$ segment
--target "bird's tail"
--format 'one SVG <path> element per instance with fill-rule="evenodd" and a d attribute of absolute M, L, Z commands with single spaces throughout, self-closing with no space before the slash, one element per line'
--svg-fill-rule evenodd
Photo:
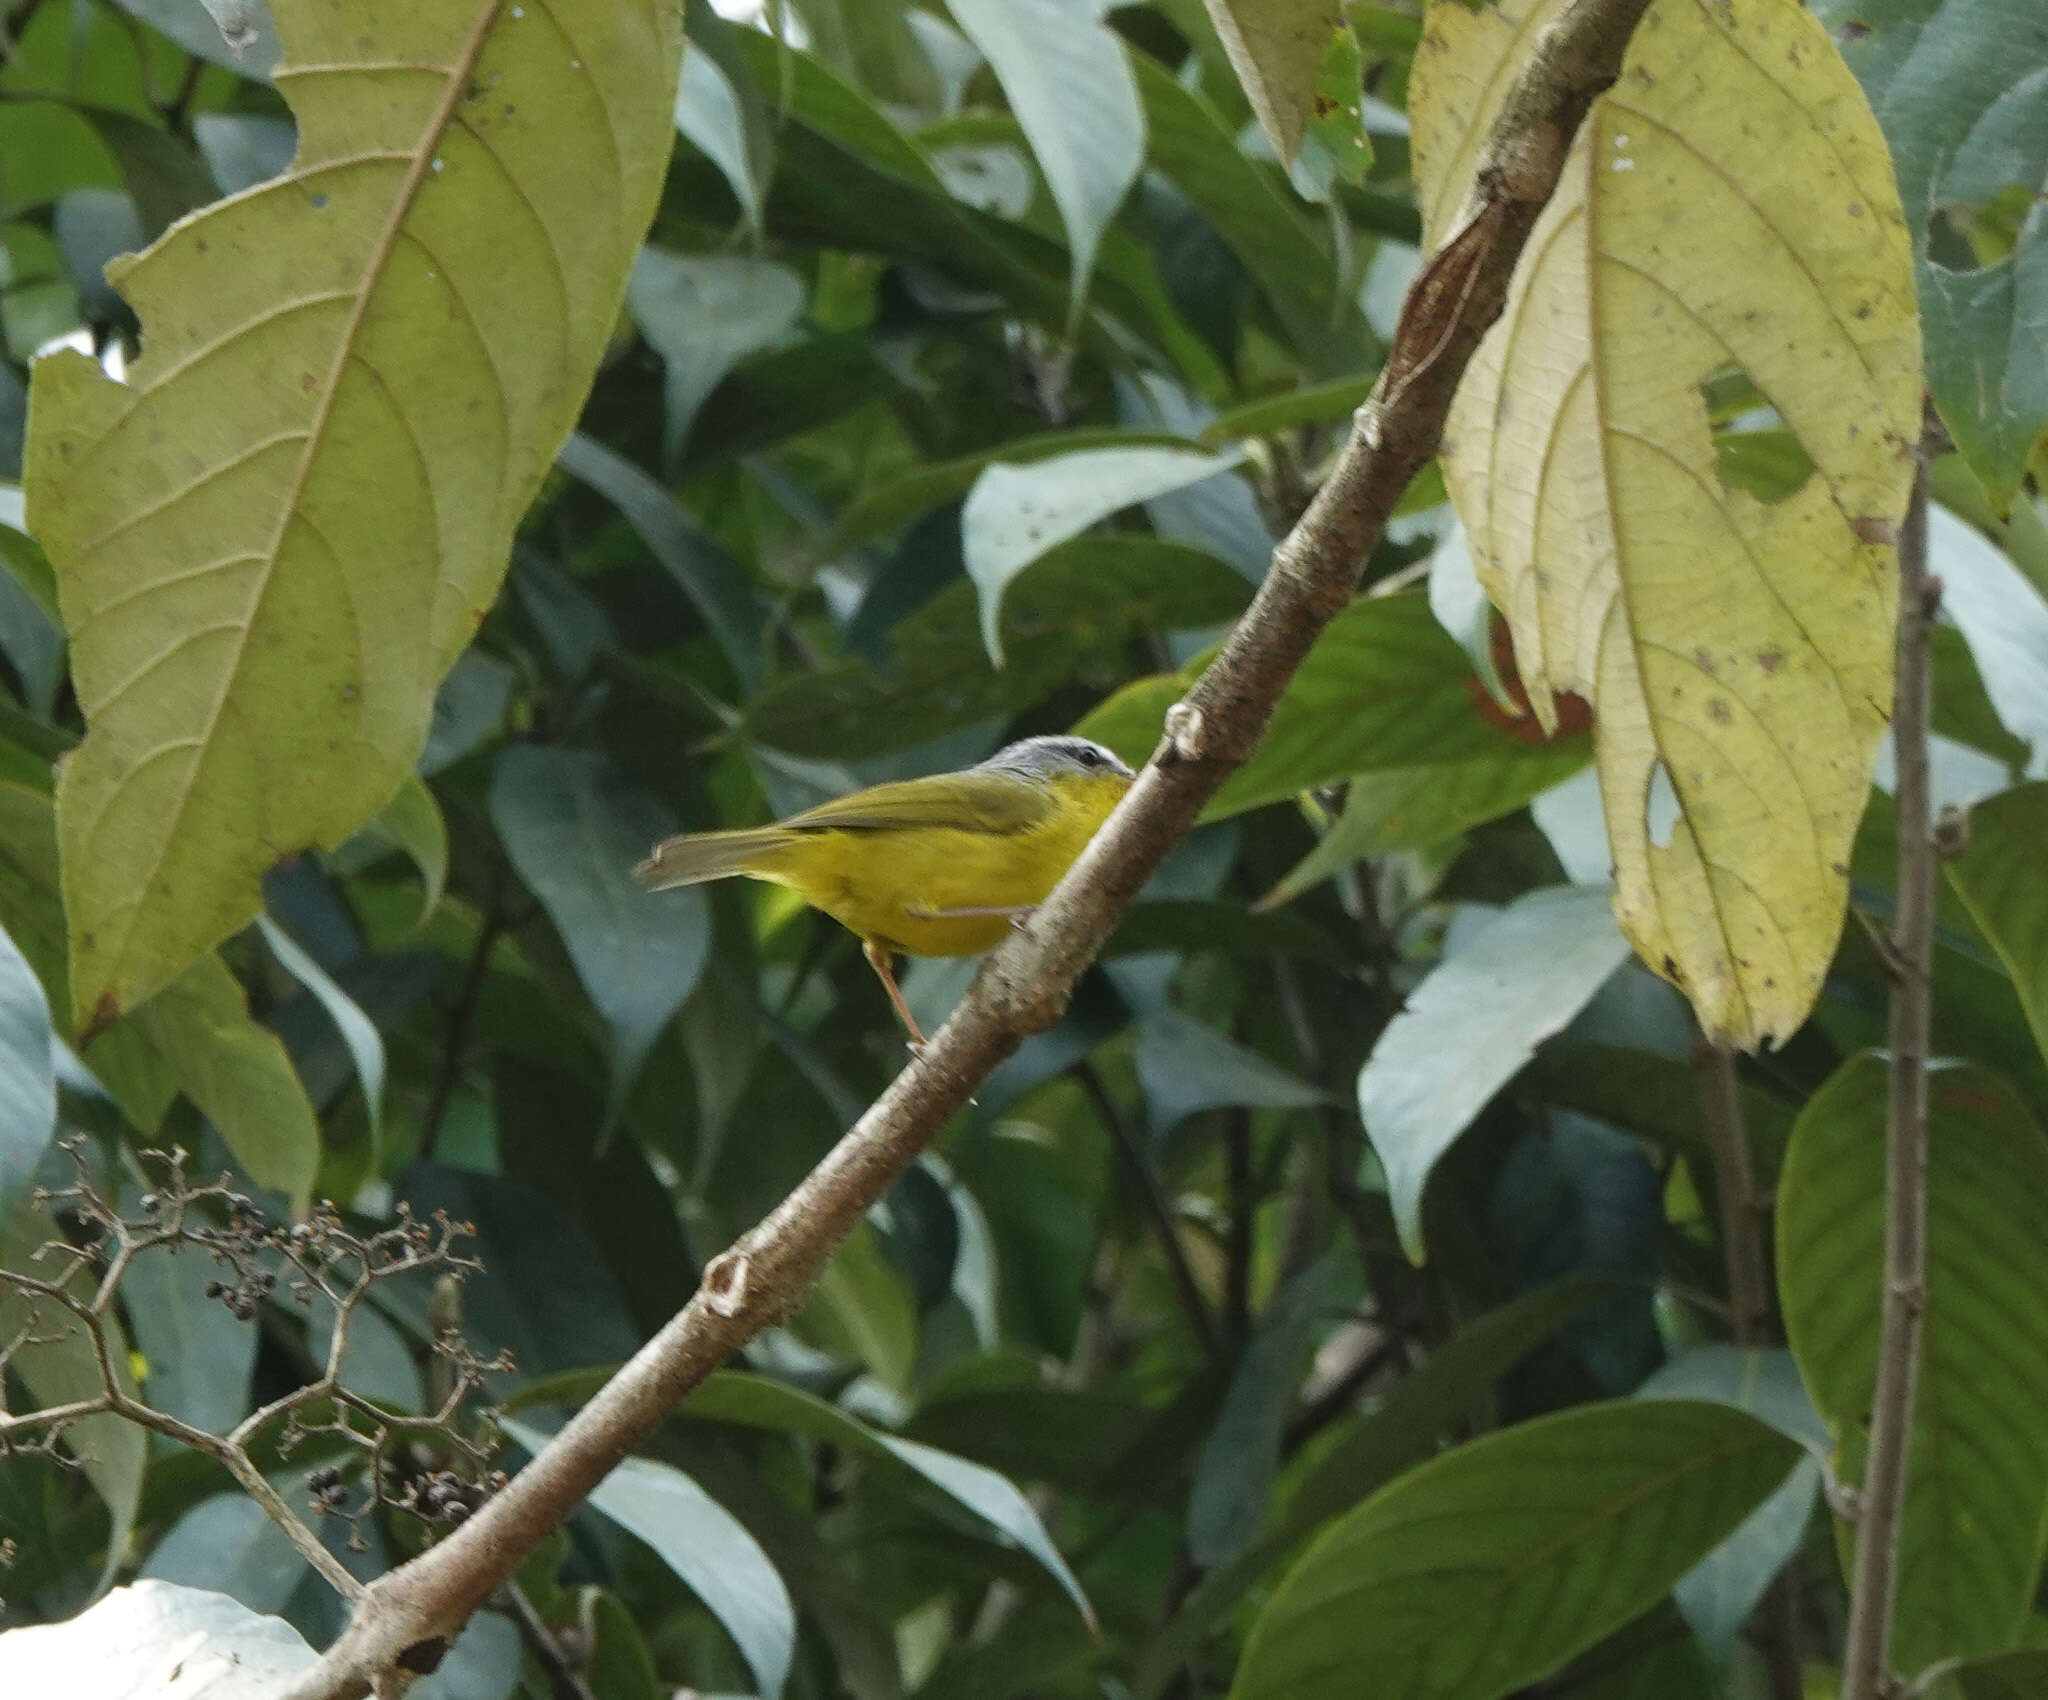
<path fill-rule="evenodd" d="M 780 852 L 797 836 L 778 826 L 769 827 L 680 835 L 661 842 L 635 871 L 639 880 L 656 890 L 693 885 L 741 874 L 769 874 Z"/>

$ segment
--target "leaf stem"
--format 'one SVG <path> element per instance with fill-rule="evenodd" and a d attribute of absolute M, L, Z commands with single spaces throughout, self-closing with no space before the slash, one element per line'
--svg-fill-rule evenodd
<path fill-rule="evenodd" d="M 1932 683 L 1932 633 L 1942 586 L 1927 573 L 1927 468 L 1930 440 L 1924 433 L 1899 547 L 1900 597 L 1894 725 L 1898 857 L 1897 900 L 1886 963 L 1892 981 L 1888 1021 L 1889 1079 L 1886 1138 L 1886 1196 L 1882 1315 L 1868 1454 L 1861 1491 L 1841 1689 L 1842 1700 L 1877 1700 L 1886 1690 L 1907 1477 L 1908 1450 L 1926 1301 L 1926 1184 L 1933 916 L 1939 856 L 1932 832 L 1929 765 Z"/>
<path fill-rule="evenodd" d="M 1740 1347 L 1758 1347 L 1768 1342 L 1770 1303 L 1760 1207 L 1734 1052 L 1710 1041 L 1695 1025 L 1692 1058 L 1699 1085 L 1703 1117 L 1713 1155 L 1733 1342 Z"/>
<path fill-rule="evenodd" d="M 1108 1134 L 1133 1195 L 1160 1242 L 1176 1297 L 1205 1356 L 1213 1361 L 1221 1355 L 1221 1344 L 1213 1319 L 1182 1244 L 1170 1205 L 1144 1148 L 1143 1141 L 1124 1116 L 1095 1066 L 1085 1060 L 1074 1066 L 1073 1075 L 1087 1095 L 1104 1130 Z"/>

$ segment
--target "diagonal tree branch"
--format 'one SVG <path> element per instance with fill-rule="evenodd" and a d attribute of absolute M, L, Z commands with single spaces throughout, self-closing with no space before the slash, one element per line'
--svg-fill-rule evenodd
<path fill-rule="evenodd" d="M 1254 752 L 1280 694 L 1325 626 L 1350 602 L 1361 565 L 1411 478 L 1435 455 L 1452 395 L 1483 333 L 1499 314 L 1517 260 L 1590 104 L 1617 77 L 1628 39 L 1649 0 L 1574 0 L 1538 39 L 1490 135 L 1454 233 L 1424 267 L 1411 290 L 1379 384 L 1358 413 L 1337 466 L 1276 552 L 1261 590 L 1214 662 L 1167 717 L 1166 735 L 1127 798 L 1026 928 L 988 959 L 968 996 L 924 1051 L 774 1212 L 708 1268 L 698 1293 L 559 1433 L 523 1473 L 442 1543 L 369 1586 L 344 1633 L 288 1700 L 356 1700 L 395 1670 L 431 1670 L 449 1639 L 538 1544 L 683 1397 L 754 1334 L 793 1313 L 839 1242 L 1024 1037 L 1050 1026 L 1121 913 L 1227 777 Z"/>

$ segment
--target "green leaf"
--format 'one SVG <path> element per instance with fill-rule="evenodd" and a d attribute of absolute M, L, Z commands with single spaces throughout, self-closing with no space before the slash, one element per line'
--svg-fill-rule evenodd
<path fill-rule="evenodd" d="M 413 924 L 416 929 L 431 919 L 444 892 L 448 873 L 449 848 L 447 827 L 433 793 L 417 776 L 408 779 L 364 833 L 387 840 L 411 859 L 421 875 L 423 886 L 419 913 Z"/>
<path fill-rule="evenodd" d="M 1593 758 L 1588 736 L 1572 736 L 1516 748 L 1466 762 L 1357 775 L 1350 780 L 1342 812 L 1313 850 L 1261 900 L 1264 907 L 1286 902 L 1362 859 L 1396 850 L 1431 848 L 1523 806 L 1539 794 L 1577 772 Z"/>
<path fill-rule="evenodd" d="M 1633 1401 L 1578 1407 L 1472 1442 L 1403 1476 L 1327 1531 L 1282 1581 L 1252 1630 L 1232 1693 L 1239 1700 L 1319 1700 L 1355 1694 L 1359 1671 L 1371 1671 L 1374 1692 L 1391 1700 L 1490 1700 L 1544 1676 L 1647 1608 L 1777 1486 L 1799 1454 L 1794 1443 L 1745 1414 L 1718 1405 L 1673 1401 L 1656 1409 Z"/>
<path fill-rule="evenodd" d="M 1005 591 L 1018 574 L 1058 546 L 1121 510 L 1231 469 L 1237 458 L 1187 449 L 1132 448 L 1081 451 L 1020 466 L 996 462 L 979 475 L 962 509 L 962 547 L 966 568 L 980 595 L 982 638 L 993 661 L 1000 667 L 1005 663 L 1000 614 Z"/>
<path fill-rule="evenodd" d="M 1356 189 L 1364 186 L 1374 160 L 1374 149 L 1364 112 L 1362 96 L 1366 70 L 1358 40 L 1346 20 L 1335 28 L 1316 82 L 1308 134 L 1325 149 L 1337 178 Z"/>
<path fill-rule="evenodd" d="M 257 1347 L 257 1326 L 234 1316 L 218 1298 L 208 1296 L 205 1289 L 220 1279 L 220 1266 L 197 1247 L 162 1248 L 135 1259 L 122 1283 L 121 1295 L 135 1344 L 144 1364 L 144 1394 L 152 1406 L 203 1430 L 224 1435 L 246 1414 Z M 278 1609 L 281 1599 L 266 1605 L 244 1601 L 259 1609 Z"/>
<path fill-rule="evenodd" d="M 1001 613 L 1006 665 L 992 668 L 978 639 L 975 590 L 965 582 L 955 582 L 891 629 L 887 671 L 853 660 L 785 678 L 770 686 L 751 706 L 740 728 L 748 741 L 822 759 L 858 760 L 916 747 L 940 735 L 1018 712 L 1043 700 L 1097 657 L 1114 657 L 1133 635 L 1162 627 L 1200 628 L 1240 613 L 1250 592 L 1242 577 L 1207 553 L 1148 537 L 1075 538 L 1028 568 L 1013 582 Z"/>
<path fill-rule="evenodd" d="M 1995 1655 L 1966 1663 L 1952 1671 L 1952 1680 L 1964 1700 L 2048 1700 L 2048 1650 L 2032 1648 Z"/>
<path fill-rule="evenodd" d="M 1984 689 L 2004 726 L 2033 750 L 2035 762 L 2048 765 L 2048 600 L 1994 542 L 1946 509 L 1936 505 L 1928 510 L 1928 565 L 1942 583 L 1942 614 L 1960 630 L 1976 663 Z"/>
<path fill-rule="evenodd" d="M 902 471 L 856 497 L 839 517 L 820 551 L 828 557 L 879 534 L 895 530 L 920 515 L 966 495 L 986 469 L 999 462 L 1011 468 L 1081 452 L 1105 449 L 1161 448 L 1195 452 L 1199 446 L 1175 435 L 1119 429 L 1091 429 L 1042 433 L 1016 438 L 951 460 L 923 463 Z"/>
<path fill-rule="evenodd" d="M 185 50 L 246 78 L 267 81 L 279 58 L 278 40 L 263 0 L 203 0 L 196 6 L 189 0 L 115 0 L 121 9 L 155 27 Z"/>
<path fill-rule="evenodd" d="M 663 437 L 666 465 L 678 462 L 699 408 L 730 369 L 746 356 L 777 341 L 796 321 L 804 306 L 804 282 L 784 265 L 745 256 L 677 254 L 651 245 L 643 248 L 633 266 L 627 293 L 628 306 L 643 335 L 661 357 L 667 373 Z"/>
<path fill-rule="evenodd" d="M 650 894 L 633 878 L 633 869 L 657 841 L 676 831 L 674 818 L 605 757 L 595 752 L 519 744 L 502 753 L 495 764 L 490 793 L 491 816 L 516 871 L 543 904 L 576 965 L 578 975 L 613 1035 L 613 1113 L 659 1034 L 697 985 L 710 949 L 710 908 L 702 890 Z"/>
<path fill-rule="evenodd" d="M 694 51 L 685 56 L 674 104 L 674 120 L 679 133 L 716 165 L 732 189 L 747 224 L 759 240 L 769 163 L 759 157 L 742 101 L 731 77 L 712 52 Z"/>
<path fill-rule="evenodd" d="M 1162 1137 L 1187 1117 L 1225 1105 L 1289 1109 L 1312 1107 L 1330 1101 L 1327 1093 L 1171 1006 L 1148 1012 L 1140 1026 L 1135 1062 L 1154 1138 Z"/>
<path fill-rule="evenodd" d="M 306 0 L 278 0 L 289 57 L 278 87 L 306 91 L 300 151 L 291 173 L 184 221 L 114 279 L 141 318 L 147 355 L 118 384 L 75 350 L 36 363 L 26 473 L 30 524 L 56 567 L 87 736 L 58 782 L 75 1010 L 93 1027 L 136 1005 L 257 913 L 259 877 L 282 853 L 339 843 L 390 800 L 424 744 L 435 690 L 497 592 L 514 529 L 567 433 L 613 329 L 628 267 L 653 209 L 670 143 L 680 7 L 664 0 L 571 13 L 569 23 L 476 0 L 377 0 L 340 14 Z"/>
<path fill-rule="evenodd" d="M 287 932 L 267 915 L 258 917 L 258 928 L 278 963 L 315 998 L 335 1025 L 355 1067 L 363 1091 L 373 1152 L 381 1153 L 382 1105 L 385 1076 L 385 1055 L 381 1036 L 365 1012 Z M 379 1167 L 379 1158 L 373 1154 L 372 1167 Z"/>
<path fill-rule="evenodd" d="M 1980 932 L 1996 951 L 2012 981 L 2044 1059 L 2048 1059 L 2048 862 L 2044 862 L 2044 847 L 2048 847 L 2048 782 L 2036 781 L 1978 803 L 1970 811 L 1968 844 L 1962 855 L 1944 861 L 1944 870 Z"/>
<path fill-rule="evenodd" d="M 18 1345 L 7 1365 L 10 1376 L 18 1376 L 28 1392 L 27 1408 L 52 1407 L 97 1397 L 106 1390 L 91 1332 L 81 1318 L 50 1300 L 27 1295 L 10 1283 L 0 1283 L 0 1337 Z M 140 1499 L 147 1458 L 148 1432 L 110 1413 L 88 1416 L 66 1427 L 62 1443 L 110 1511 L 111 1527 L 101 1583 L 109 1581 L 124 1558 Z M 36 1261 L 35 1252 L 58 1231 L 41 1207 L 24 1200 L 0 1218 L 0 1267 L 51 1280 L 62 1267 Z M 135 1394 L 126 1341 L 118 1319 L 109 1314 L 98 1321 L 118 1389 L 132 1398 Z M 72 1283 L 73 1295 L 90 1299 L 91 1280 Z"/>
<path fill-rule="evenodd" d="M 148 1554 L 139 1576 L 225 1595 L 255 1613 L 277 1613 L 285 1608 L 308 1566 L 279 1526 L 246 1493 L 235 1491 L 211 1495 L 186 1511 Z M 304 1490 L 303 1482 L 278 1484 L 297 1505 L 304 1502 L 289 1490 Z M 216 1301 L 208 1301 L 222 1315 L 227 1314 Z"/>
<path fill-rule="evenodd" d="M 1820 1489 L 1821 1473 L 1816 1457 L 1799 1459 L 1783 1483 L 1740 1527 L 1674 1585 L 1673 1597 L 1686 1620 L 1717 1661 L 1728 1661 L 1737 1636 L 1766 1589 L 1799 1546 Z M 1749 1412 L 1816 1453 L 1825 1447 L 1826 1435 L 1799 1381 L 1796 1366 L 1784 1349 L 1748 1350 L 1715 1342 L 1691 1349 L 1647 1378 L 1635 1396 L 1650 1399 L 1707 1399 Z"/>
<path fill-rule="evenodd" d="M 56 1089 L 53 1060 L 54 1039 L 48 1002 L 32 967 L 12 937 L 0 929 L 0 1214 L 9 1210 L 27 1191 L 55 1133 Z"/>
<path fill-rule="evenodd" d="M 1565 1027 L 1629 955 L 1605 888 L 1555 887 L 1528 893 L 1473 932 L 1409 994 L 1406 1007 L 1387 1027 L 1358 1077 L 1358 1096 L 1363 1124 L 1384 1169 L 1402 1244 L 1418 1263 L 1423 1257 L 1422 1201 L 1427 1181 L 1438 1160 L 1497 1091 L 1528 1061 L 1538 1043 Z"/>
<path fill-rule="evenodd" d="M 1836 36 L 1891 146 L 1902 201 L 1914 240 L 1929 386 L 1957 445 L 2001 511 L 2010 504 L 2031 454 L 2048 430 L 2048 366 L 2038 356 L 2048 229 L 2037 216 L 2022 223 L 2010 250 L 1973 266 L 1952 244 L 1937 249 L 1931 222 L 1943 216 L 1953 223 L 2015 185 L 2031 197 L 2048 174 L 2048 47 L 2033 0 L 1900 0 L 1875 11 L 1862 0 L 1825 0 L 1814 8 Z"/>
<path fill-rule="evenodd" d="M 592 437 L 575 432 L 562 447 L 559 457 L 561 467 L 615 504 L 673 580 L 696 607 L 739 680 L 750 691 L 758 686 L 763 668 L 762 641 L 767 618 L 760 599 L 740 567 L 684 510 L 668 489 L 637 466 Z"/>
<path fill-rule="evenodd" d="M 1338 1435 L 1332 1447 L 1290 1496 L 1284 1524 L 1238 1560 L 1205 1579 L 1167 1629 L 1146 1650 L 1133 1689 L 1139 1700 L 1152 1700 L 1184 1667 L 1188 1658 L 1277 1560 L 1336 1515 L 1349 1511 L 1403 1471 L 1435 1455 L 1446 1435 L 1472 1419 L 1491 1397 L 1498 1381 L 1613 1284 L 1599 1277 L 1575 1275 L 1538 1287 L 1466 1323 L 1417 1368 L 1396 1382 L 1370 1411 Z"/>
<path fill-rule="evenodd" d="M 20 516 L 18 495 L 0 487 L 0 569 L 0 640 L 0 645 L 20 681 L 25 706 L 42 720 L 52 719 L 55 700 L 65 674 L 63 630 L 58 620 L 54 579 L 42 550 L 15 525 Z"/>
<path fill-rule="evenodd" d="M 1075 313 L 1086 292 L 1100 238 L 1138 173 L 1145 146 L 1144 118 L 1125 45 L 1087 0 L 948 0 L 953 19 L 987 59 L 1027 137 L 1068 234 Z"/>
<path fill-rule="evenodd" d="M 238 1162 L 256 1184 L 285 1193 L 295 1212 L 309 1203 L 320 1150 L 319 1128 L 304 1090 L 278 1037 L 249 1019 L 244 989 L 216 955 L 200 958 L 92 1047 L 86 1058 L 128 1108 L 121 1078 L 109 1065 L 117 1036 L 133 1035 L 154 1063 L 215 1125 Z"/>
<path fill-rule="evenodd" d="M 1203 818 L 1218 819 L 1361 774 L 1508 757 L 1526 758 L 1534 746 L 1489 721 L 1479 707 L 1484 693 L 1457 644 L 1437 623 L 1421 593 L 1402 593 L 1358 599 L 1327 628 L 1281 698 L 1258 752 L 1221 789 Z M 1142 747 L 1148 752 L 1160 729 L 1155 716 Z"/>
<path fill-rule="evenodd" d="M 309 1193 L 319 1154 L 319 1131 L 310 1105 L 278 1037 L 250 1021 L 242 988 L 218 958 L 209 954 L 126 1018 L 98 1036 L 87 1060 L 138 1128 L 153 1134 L 171 1100 L 181 1090 L 213 1121 L 251 1178 L 302 1203 Z M 17 783 L 0 781 L 0 922 L 35 969 L 55 1012 L 68 1004 L 64 919 L 58 897 L 56 826 L 50 799 Z"/>
<path fill-rule="evenodd" d="M 319 1657 L 295 1628 L 280 1618 L 259 1616 L 218 1591 L 146 1579 L 112 1591 L 90 1609 L 66 1621 L 8 1635 L 0 1645 L 0 1676 L 10 1692 L 91 1695 L 142 1695 L 182 1683 L 203 1700 L 249 1700 L 285 1692 L 319 1665 Z"/>
<path fill-rule="evenodd" d="M 1146 111 L 1149 157 L 1187 196 L 1278 307 L 1300 304 L 1327 316 L 1332 309 L 1336 268 L 1325 239 L 1271 169 L 1244 157 L 1220 115 L 1199 93 L 1186 88 L 1155 60 L 1142 53 L 1134 59 Z"/>
<path fill-rule="evenodd" d="M 1330 44 L 1344 17 L 1341 0 L 1205 0 L 1209 14 L 1258 121 L 1283 161 L 1293 159 L 1315 105 L 1317 84 Z"/>
<path fill-rule="evenodd" d="M 1981 1656 L 2012 1646 L 2027 1619 L 2048 1530 L 2048 1315 L 2038 1297 L 2048 1286 L 2048 1142 L 2022 1102 L 2000 1078 L 1977 1066 L 1937 1066 L 1930 1080 L 1926 1313 L 1908 1463 L 1892 1662 L 1899 1670 L 1918 1671 L 1940 1658 Z M 1886 1068 L 1880 1055 L 1866 1052 L 1844 1063 L 1807 1105 L 1797 1122 L 1777 1190 L 1777 1262 L 1786 1332 L 1804 1381 L 1834 1440 L 1839 1478 L 1854 1484 L 1862 1478 L 1878 1347 L 1883 1270 Z"/>
<path fill-rule="evenodd" d="M 1334 1270 L 1327 1258 L 1296 1275 L 1274 1298 L 1236 1364 L 1220 1411 L 1202 1450 L 1188 1504 L 1185 1534 L 1189 1557 L 1205 1570 L 1235 1561 L 1256 1540 L 1267 1515 L 1270 1489 L 1279 1460 L 1283 1421 L 1298 1387 L 1314 1332 L 1330 1300 Z"/>
<path fill-rule="evenodd" d="M 747 1529 L 680 1470 L 654 1460 L 630 1456 L 621 1460 L 590 1495 L 589 1504 L 650 1546 L 726 1628 L 768 1700 L 782 1694 L 795 1646 L 795 1615 L 784 1583 Z M 550 1439 L 545 1433 L 508 1418 L 502 1426 L 523 1447 L 537 1455 Z"/>
<path fill-rule="evenodd" d="M 742 1372 L 724 1371 L 711 1374 L 678 1410 L 681 1418 L 793 1433 L 910 1469 L 1028 1554 L 1052 1576 L 1091 1624 L 1094 1617 L 1084 1594 L 1026 1497 L 1001 1473 L 929 1445 L 878 1432 L 837 1407 L 789 1385 Z M 580 1402 L 591 1396 L 611 1372 L 582 1372 L 523 1390 L 513 1404 Z"/>

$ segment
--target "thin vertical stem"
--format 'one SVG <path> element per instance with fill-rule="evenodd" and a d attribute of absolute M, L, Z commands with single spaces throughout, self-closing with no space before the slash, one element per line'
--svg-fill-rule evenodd
<path fill-rule="evenodd" d="M 1128 1123 L 1093 1063 L 1077 1063 L 1072 1073 L 1089 1098 L 1113 1146 L 1141 1212 L 1150 1220 L 1161 1247 L 1176 1296 L 1205 1355 L 1213 1359 L 1221 1357 L 1222 1343 L 1179 1236 L 1171 1205 L 1160 1185 L 1138 1132 Z"/>
<path fill-rule="evenodd" d="M 1703 1116 L 1713 1154 L 1733 1340 L 1737 1346 L 1754 1347 L 1767 1343 L 1770 1308 L 1758 1190 L 1756 1186 L 1734 1054 L 1695 1031 L 1692 1058 L 1699 1085 Z"/>
<path fill-rule="evenodd" d="M 1888 1024 L 1890 1064 L 1886 1138 L 1886 1217 L 1881 1330 L 1868 1455 L 1858 1506 L 1854 1569 L 1841 1689 L 1842 1700 L 1879 1700 L 1887 1681 L 1910 1434 L 1926 1297 L 1927 1075 L 1933 918 L 1938 857 L 1932 831 L 1928 754 L 1931 717 L 1931 641 L 1941 587 L 1927 572 L 1927 439 L 1924 435 L 1900 547 L 1901 594 L 1894 726 L 1898 855 L 1897 902 L 1885 964 L 1892 980 Z"/>

